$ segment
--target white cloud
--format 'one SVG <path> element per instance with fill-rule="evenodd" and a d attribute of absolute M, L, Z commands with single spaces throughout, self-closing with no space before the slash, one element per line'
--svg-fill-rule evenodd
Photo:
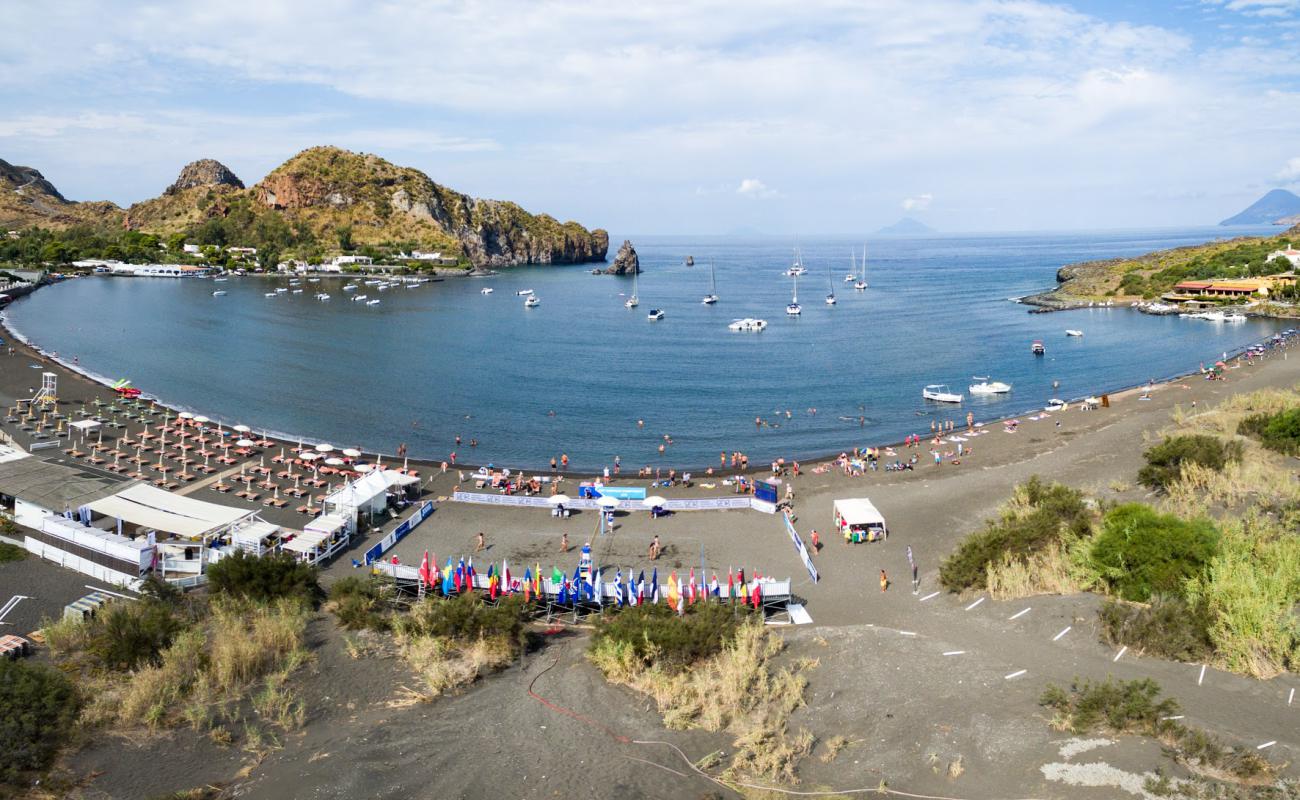
<path fill-rule="evenodd" d="M 1287 184 L 1300 182 L 1300 157 L 1293 157 L 1287 161 L 1283 168 L 1276 174 L 1276 179 L 1281 182 Z"/>
<path fill-rule="evenodd" d="M 905 198 L 901 204 L 903 209 L 907 211 L 924 211 L 928 209 L 933 199 L 933 195 L 929 193 L 924 193 L 917 196 Z"/>
<path fill-rule="evenodd" d="M 736 193 L 742 195 L 760 198 L 768 198 L 780 196 L 778 192 L 764 184 L 764 182 L 756 178 L 746 178 L 741 180 L 740 184 L 736 187 Z"/>

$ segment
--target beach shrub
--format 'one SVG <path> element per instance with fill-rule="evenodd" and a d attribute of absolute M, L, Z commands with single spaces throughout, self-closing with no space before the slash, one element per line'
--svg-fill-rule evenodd
<path fill-rule="evenodd" d="M 593 636 L 590 647 L 592 652 L 624 653 L 643 664 L 653 663 L 667 671 L 680 670 L 718 653 L 733 640 L 740 625 L 749 615 L 748 607 L 711 603 L 702 603 L 689 607 L 688 613 L 680 616 L 666 605 L 652 604 L 626 608 L 602 621 Z"/>
<path fill-rule="evenodd" d="M 1257 438 L 1264 447 L 1288 455 L 1300 455 L 1300 407 L 1294 407 L 1274 414 L 1263 414 L 1253 415 L 1242 420 L 1238 427 L 1238 433 Z"/>
<path fill-rule="evenodd" d="M 1159 513 L 1147 505 L 1129 503 L 1114 508 L 1105 515 L 1101 531 L 1092 546 L 1092 556 L 1104 580 L 1123 598 L 1130 601 L 1145 602 L 1155 594 L 1182 595 L 1187 581 L 1202 572 L 1218 550 L 1219 532 L 1213 523 L 1206 519 L 1184 520 L 1172 515 Z"/>
<path fill-rule="evenodd" d="M 1045 484 L 1036 476 L 1016 488 L 1010 502 L 1005 506 L 999 519 L 989 521 L 983 530 L 966 537 L 940 567 L 940 581 L 950 592 L 987 588 L 990 565 L 995 564 L 1004 569 L 1008 563 L 1025 561 L 1055 545 L 1070 551 L 1092 533 L 1092 514 L 1081 492 L 1059 484 Z"/>
<path fill-rule="evenodd" d="M 1210 616 L 1202 603 L 1194 605 L 1179 597 L 1155 595 L 1149 605 L 1137 605 L 1108 600 L 1099 611 L 1103 641 L 1112 645 L 1123 645 L 1151 655 L 1181 661 L 1201 661 L 1210 656 L 1214 648 L 1209 632 Z"/>
<path fill-rule="evenodd" d="M 102 666 L 110 669 L 131 670 L 146 664 L 158 664 L 162 651 L 170 645 L 175 635 L 182 627 L 182 623 L 167 605 L 157 600 L 143 599 L 135 602 L 116 603 L 101 611 L 90 624 L 92 631 L 89 649 Z"/>
<path fill-rule="evenodd" d="M 467 592 L 448 598 L 429 596 L 411 608 L 410 612 L 394 618 L 394 627 L 400 635 L 407 637 L 431 636 L 459 641 L 498 638 L 511 642 L 512 652 L 516 653 L 523 643 L 524 625 L 528 609 L 521 596 L 513 594 L 502 599 L 495 605 L 491 605 L 479 594 Z"/>
<path fill-rule="evenodd" d="M 1230 670 L 1260 678 L 1271 678 L 1286 670 L 1300 671 L 1300 619 L 1295 610 L 1300 598 L 1300 537 L 1273 523 L 1250 514 L 1242 519 L 1225 522 L 1219 549 L 1204 572 L 1187 584 L 1189 602 L 1204 604 L 1210 619 L 1209 632 L 1215 647 L 1217 663 Z"/>
<path fill-rule="evenodd" d="M 51 763 L 76 718 L 79 707 L 79 698 L 71 681 L 59 671 L 48 666 L 0 658 L 0 735 L 0 791 L 5 784 L 12 786 L 20 785 L 26 775 L 46 769 Z"/>
<path fill-rule="evenodd" d="M 209 566 L 207 572 L 209 589 L 215 594 L 244 598 L 260 602 L 269 602 L 282 598 L 294 598 L 307 602 L 315 602 L 322 594 L 316 569 L 285 554 L 266 556 L 253 556 L 240 551 L 231 556 L 227 556 Z"/>
<path fill-rule="evenodd" d="M 328 594 L 329 600 L 327 606 L 335 615 L 341 625 L 348 630 L 386 630 L 389 626 L 389 618 L 386 613 L 379 586 L 372 579 L 356 576 L 350 576 L 337 582 L 330 587 Z"/>
<path fill-rule="evenodd" d="M 22 560 L 26 557 L 26 549 L 6 542 L 0 542 L 0 563 L 3 563 Z"/>
<path fill-rule="evenodd" d="M 1194 463 L 1220 472 L 1228 462 L 1241 460 L 1242 449 L 1240 442 L 1224 442 L 1216 437 L 1199 434 L 1172 436 L 1144 453 L 1147 463 L 1139 472 L 1138 481 L 1150 489 L 1164 491 L 1181 477 L 1183 464 Z"/>

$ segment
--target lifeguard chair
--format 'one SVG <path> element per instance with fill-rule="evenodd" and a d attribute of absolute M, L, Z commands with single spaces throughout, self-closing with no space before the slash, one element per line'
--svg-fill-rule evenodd
<path fill-rule="evenodd" d="M 32 397 L 31 402 L 33 406 L 40 406 L 46 408 L 54 408 L 57 402 L 57 374 L 52 372 L 42 372 L 42 385 L 36 394 Z"/>

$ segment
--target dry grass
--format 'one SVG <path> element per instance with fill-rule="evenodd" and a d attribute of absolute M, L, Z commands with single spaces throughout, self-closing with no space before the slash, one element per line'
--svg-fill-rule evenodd
<path fill-rule="evenodd" d="M 400 643 L 402 655 L 419 676 L 425 687 L 424 699 L 430 700 L 444 693 L 472 683 L 480 677 L 508 665 L 513 659 L 511 643 L 501 636 L 481 638 L 467 642 L 459 642 L 446 637 L 418 635 L 403 638 Z"/>
<path fill-rule="evenodd" d="M 987 588 L 991 597 L 999 600 L 1014 599 L 1043 594 L 1074 594 L 1090 588 L 1095 582 L 1095 573 L 1088 569 L 1077 555 L 1072 555 L 1058 543 L 1051 543 L 1045 549 L 1022 558 L 1013 558 L 1010 553 L 1004 554 L 1002 562 L 990 563 L 987 576 Z"/>
<path fill-rule="evenodd" d="M 589 657 L 609 680 L 629 686 L 653 698 L 669 729 L 700 728 L 711 731 L 726 731 L 735 735 L 736 752 L 724 777 L 754 776 L 772 781 L 796 783 L 796 764 L 811 751 L 815 739 L 806 729 L 792 734 L 788 729 L 789 714 L 803 705 L 807 680 L 803 672 L 816 666 L 816 661 L 804 660 L 792 667 L 777 667 L 772 661 L 784 648 L 784 642 L 765 628 L 760 621 L 743 623 L 733 640 L 717 654 L 683 671 L 667 672 L 655 664 L 652 655 L 648 669 L 625 643 L 611 641 L 593 651 Z"/>
<path fill-rule="evenodd" d="M 825 748 L 825 752 L 820 756 L 820 760 L 824 763 L 831 763 L 849 743 L 847 737 L 837 735 L 824 742 Z"/>

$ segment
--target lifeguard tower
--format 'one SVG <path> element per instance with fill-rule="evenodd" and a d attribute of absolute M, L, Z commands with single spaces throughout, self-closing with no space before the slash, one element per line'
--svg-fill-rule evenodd
<path fill-rule="evenodd" d="M 53 372 L 42 372 L 42 386 L 31 399 L 32 407 L 39 406 L 43 408 L 54 408 L 57 402 L 57 374 Z"/>

